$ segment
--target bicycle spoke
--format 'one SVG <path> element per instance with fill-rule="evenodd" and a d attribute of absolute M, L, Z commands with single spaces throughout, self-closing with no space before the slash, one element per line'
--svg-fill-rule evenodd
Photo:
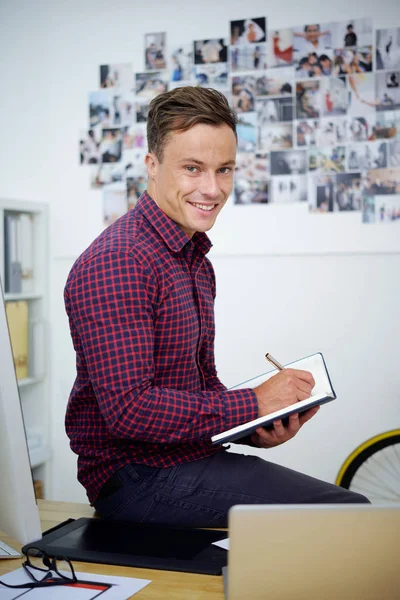
<path fill-rule="evenodd" d="M 356 491 L 365 495 L 373 502 L 400 502 L 400 443 L 395 443 L 379 450 L 374 453 L 360 465 L 352 479 L 349 489 Z"/>

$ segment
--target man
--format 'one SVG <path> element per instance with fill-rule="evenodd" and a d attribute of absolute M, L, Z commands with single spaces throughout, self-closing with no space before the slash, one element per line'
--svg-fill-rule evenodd
<path fill-rule="evenodd" d="M 353 47 L 357 46 L 357 36 L 355 32 L 352 24 L 347 25 L 347 32 L 344 38 L 344 46 L 347 47 Z"/>
<path fill-rule="evenodd" d="M 296 39 L 294 41 L 294 50 L 300 52 L 309 54 L 314 52 L 318 54 L 331 47 L 330 40 L 328 36 L 332 32 L 328 29 L 321 31 L 319 24 L 309 24 L 304 27 L 304 32 L 293 31 L 293 35 Z"/>
<path fill-rule="evenodd" d="M 78 259 L 70 272 L 65 290 L 65 300 L 77 361 L 77 375 L 67 408 L 66 427 L 73 451 L 78 454 L 78 479 L 86 488 L 89 500 L 102 516 L 144 522 L 194 526 L 226 526 L 228 509 L 236 503 L 319 502 L 362 502 L 365 498 L 252 456 L 229 453 L 225 448 L 211 445 L 210 436 L 308 397 L 314 384 L 311 373 L 287 368 L 257 388 L 230 391 L 219 381 L 214 363 L 214 315 L 215 281 L 212 267 L 206 256 L 211 244 L 205 232 L 211 228 L 231 193 L 237 143 L 236 130 L 237 119 L 223 95 L 212 89 L 184 87 L 160 95 L 151 102 L 147 127 L 149 152 L 146 156 L 148 187 L 134 208 L 103 232 Z M 278 420 L 272 431 L 259 430 L 243 442 L 268 449 L 291 439 L 316 410 L 291 417 L 287 428 Z"/>

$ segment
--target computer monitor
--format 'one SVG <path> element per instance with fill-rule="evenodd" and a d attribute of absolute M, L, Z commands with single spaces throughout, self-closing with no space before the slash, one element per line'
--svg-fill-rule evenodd
<path fill-rule="evenodd" d="M 20 398 L 14 365 L 5 307 L 2 283 L 0 278 L 0 539 L 1 530 L 22 544 L 29 543 L 42 537 L 38 509 L 35 496 Z"/>

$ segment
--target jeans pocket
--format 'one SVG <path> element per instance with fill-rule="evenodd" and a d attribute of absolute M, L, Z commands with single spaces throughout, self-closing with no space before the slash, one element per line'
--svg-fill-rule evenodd
<path fill-rule="evenodd" d="M 111 519 L 117 518 L 126 507 L 140 495 L 143 490 L 154 478 L 159 470 L 156 467 L 153 471 L 149 471 L 151 468 L 141 465 L 127 464 L 114 474 L 112 477 L 117 479 L 119 487 L 112 493 L 103 498 L 97 499 L 94 503 L 95 508 L 103 517 Z"/>

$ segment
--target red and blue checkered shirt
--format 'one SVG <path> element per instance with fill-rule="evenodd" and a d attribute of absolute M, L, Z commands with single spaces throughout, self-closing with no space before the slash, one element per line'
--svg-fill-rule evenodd
<path fill-rule="evenodd" d="M 250 389 L 230 391 L 218 380 L 214 362 L 214 315 L 215 281 L 212 265 L 205 255 L 212 246 L 206 234 L 197 232 L 191 240 L 156 204 L 147 194 L 143 193 L 136 206 L 102 233 L 77 260 L 71 270 L 65 288 L 65 304 L 76 355 L 77 376 L 69 399 L 66 416 L 66 429 L 72 449 L 78 456 L 78 478 L 87 491 L 89 501 L 93 503 L 108 478 L 121 467 L 130 462 L 165 468 L 206 457 L 222 449 L 211 445 L 210 436 L 258 417 L 256 394 Z"/>

